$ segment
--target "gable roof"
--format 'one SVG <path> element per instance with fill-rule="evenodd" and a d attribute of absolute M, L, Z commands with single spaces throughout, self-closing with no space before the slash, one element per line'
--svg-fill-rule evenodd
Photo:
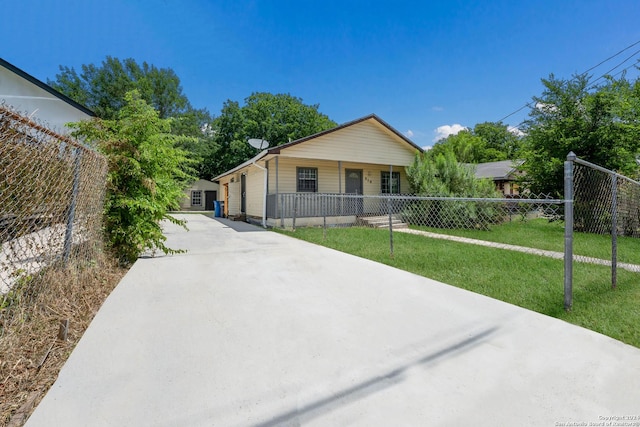
<path fill-rule="evenodd" d="M 494 180 L 506 180 L 511 179 L 511 175 L 516 171 L 518 167 L 524 163 L 524 160 L 506 160 L 502 161 L 490 162 L 475 164 L 475 174 L 477 178 L 490 178 Z"/>
<path fill-rule="evenodd" d="M 377 122 L 400 138 L 405 142 L 421 152 L 424 150 L 414 143 L 401 133 L 380 118 L 374 114 L 370 114 L 361 118 L 351 121 L 330 129 L 287 143 L 279 145 L 275 147 L 267 149 L 268 154 L 279 154 L 281 150 L 295 145 L 300 144 L 312 139 L 335 132 L 350 126 L 372 119 Z"/>
<path fill-rule="evenodd" d="M 10 71 L 33 84 L 44 90 L 66 103 L 88 115 L 92 117 L 97 116 L 94 112 L 53 88 L 22 70 L 1 58 L 0 59 L 0 65 Z"/>
<path fill-rule="evenodd" d="M 257 161 L 270 154 L 280 154 L 282 150 L 286 150 L 288 148 L 317 138 L 340 130 L 368 120 L 372 120 L 377 122 L 396 136 L 420 152 L 423 152 L 424 150 L 390 125 L 374 114 L 370 114 L 361 118 L 351 121 L 330 129 L 323 131 L 283 144 L 270 148 L 265 149 L 255 156 L 247 161 L 211 179 L 215 181 L 225 176 L 233 173 L 248 166 Z"/>

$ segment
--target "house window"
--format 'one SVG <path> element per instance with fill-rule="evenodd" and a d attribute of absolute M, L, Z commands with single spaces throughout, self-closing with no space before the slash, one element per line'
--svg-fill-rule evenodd
<path fill-rule="evenodd" d="M 194 206 L 201 206 L 202 204 L 202 191 L 200 190 L 195 190 L 191 192 L 191 205 Z"/>
<path fill-rule="evenodd" d="M 381 194 L 400 194 L 400 172 L 392 172 L 390 176 L 390 172 L 382 171 L 381 174 Z"/>
<path fill-rule="evenodd" d="M 297 192 L 317 192 L 317 168 L 311 168 L 297 167 Z"/>

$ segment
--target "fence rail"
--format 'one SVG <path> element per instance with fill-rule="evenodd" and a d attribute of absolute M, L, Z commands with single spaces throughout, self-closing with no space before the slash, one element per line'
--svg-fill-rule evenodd
<path fill-rule="evenodd" d="M 280 226 L 284 227 L 285 219 L 297 220 L 299 224 L 305 224 L 305 219 L 324 217 L 345 217 L 341 225 L 360 225 L 363 219 L 371 217 L 392 215 L 407 224 L 441 228 L 473 228 L 488 229 L 491 225 L 512 219 L 517 216 L 527 217 L 541 216 L 551 219 L 558 219 L 562 216 L 564 200 L 551 198 L 545 195 L 532 195 L 504 198 L 459 198 L 407 195 L 365 195 L 322 193 L 282 193 L 267 195 L 267 218 L 280 219 Z"/>

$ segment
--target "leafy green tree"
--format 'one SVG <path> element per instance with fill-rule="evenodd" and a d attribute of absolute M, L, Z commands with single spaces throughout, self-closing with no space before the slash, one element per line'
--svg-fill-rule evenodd
<path fill-rule="evenodd" d="M 580 75 L 568 80 L 557 79 L 552 75 L 547 79 L 543 79 L 544 90 L 541 96 L 532 98 L 536 107 L 532 109 L 525 127 L 525 146 L 521 157 L 526 160 L 522 168 L 526 173 L 526 186 L 536 193 L 545 193 L 561 195 L 563 186 L 563 164 L 568 153 L 572 151 L 579 157 L 609 169 L 630 175 L 637 175 L 638 167 L 636 160 L 640 146 L 640 128 L 638 117 L 640 101 L 638 81 L 632 83 L 623 78 L 619 80 L 608 78 L 602 85 L 591 85 L 587 75 Z"/>
<path fill-rule="evenodd" d="M 307 105 L 299 98 L 286 94 L 255 93 L 245 99 L 245 103 L 242 107 L 238 102 L 227 100 L 224 104 L 220 115 L 214 120 L 212 129 L 213 137 L 216 146 L 209 154 L 206 161 L 212 176 L 214 176 L 232 168 L 256 155 L 259 151 L 247 144 L 247 140 L 251 138 L 261 138 L 267 140 L 271 146 L 276 146 L 335 127 L 337 124 L 318 111 L 319 105 Z"/>
<path fill-rule="evenodd" d="M 256 150 L 247 143 L 248 137 L 246 136 L 245 127 L 245 120 L 244 113 L 238 102 L 227 100 L 222 107 L 221 114 L 214 120 L 213 127 L 213 138 L 216 144 L 216 149 L 212 151 L 206 160 L 212 172 L 212 177 L 217 175 L 238 165 L 251 158 L 256 154 Z"/>
<path fill-rule="evenodd" d="M 189 111 L 191 107 L 187 98 L 182 92 L 179 78 L 171 68 L 158 68 L 145 62 L 140 65 L 132 57 L 122 61 L 108 55 L 99 67 L 93 64 L 82 65 L 82 71 L 79 75 L 75 69 L 60 65 L 60 72 L 53 81 L 48 80 L 49 85 L 78 102 L 93 110 L 100 118 L 110 120 L 117 119 L 119 110 L 126 104 L 125 94 L 134 89 L 138 91 L 140 97 L 157 111 L 160 118 L 174 117 Z"/>
<path fill-rule="evenodd" d="M 501 122 L 485 122 L 474 125 L 473 134 L 481 138 L 485 141 L 485 145 L 487 152 L 484 157 L 491 159 L 486 161 L 513 160 L 517 159 L 521 144 L 521 138 L 512 132 L 509 127 Z"/>
<path fill-rule="evenodd" d="M 508 127 L 500 122 L 485 122 L 476 125 L 473 129 L 465 129 L 456 134 L 449 135 L 448 137 L 437 142 L 431 150 L 433 156 L 437 156 L 446 152 L 451 151 L 459 162 L 466 163 L 478 163 L 514 159 L 516 158 L 520 145 L 520 138 L 511 132 Z"/>
<path fill-rule="evenodd" d="M 114 120 L 119 117 L 119 112 L 126 104 L 125 94 L 132 90 L 137 90 L 139 96 L 155 109 L 161 119 L 171 118 L 171 132 L 176 135 L 181 135 L 198 138 L 182 145 L 194 162 L 197 175 L 203 178 L 211 178 L 205 159 L 211 156 L 211 152 L 216 150 L 217 145 L 206 131 L 208 125 L 210 129 L 213 119 L 206 109 L 194 109 L 183 93 L 179 78 L 171 68 L 158 68 L 145 62 L 139 64 L 132 58 L 121 60 L 108 56 L 99 66 L 93 64 L 83 65 L 81 73 L 72 68 L 62 66 L 54 81 L 47 81 L 51 86 L 94 111 L 101 119 Z"/>
<path fill-rule="evenodd" d="M 318 111 L 319 105 L 305 105 L 301 99 L 287 94 L 254 93 L 245 99 L 245 104 L 242 109 L 244 117 L 244 134 L 251 138 L 264 138 L 273 146 L 280 145 L 296 139 L 311 135 L 336 126 L 337 124 Z"/>
<path fill-rule="evenodd" d="M 426 153 L 417 154 L 412 164 L 406 170 L 411 189 L 415 194 L 440 197 L 495 198 L 501 196 L 490 179 L 476 179 L 474 166 L 461 163 L 457 160 L 452 150 L 447 150 L 437 155 Z M 497 214 L 495 204 L 490 203 L 449 200 L 428 200 L 415 203 L 405 214 L 409 222 L 420 223 L 426 215 L 430 224 L 445 228 L 469 228 L 484 227 L 495 219 Z"/>
<path fill-rule="evenodd" d="M 459 197 L 500 197 L 492 181 L 487 179 L 478 179 L 475 175 L 475 167 L 472 165 L 460 163 L 456 158 L 453 152 L 449 150 L 435 156 L 431 155 L 427 152 L 417 154 L 412 164 L 406 170 L 411 189 L 416 194 L 434 196 Z"/>
<path fill-rule="evenodd" d="M 117 120 L 96 119 L 92 121 L 73 124 L 74 135 L 97 143 L 97 149 L 107 156 L 109 168 L 104 223 L 107 243 L 116 257 L 124 264 L 131 264 L 146 250 L 160 250 L 166 253 L 180 252 L 167 247 L 159 222 L 165 219 L 184 226 L 184 222 L 171 217 L 167 212 L 178 208 L 185 183 L 192 179 L 187 153 L 176 146 L 184 138 L 170 134 L 170 120 L 160 118 L 158 113 L 142 99 L 137 90 L 125 94 L 125 102 L 118 112 Z"/>
<path fill-rule="evenodd" d="M 454 135 L 450 135 L 446 138 L 435 144 L 432 149 L 428 151 L 429 155 L 434 158 L 451 152 L 460 163 L 477 163 L 485 161 L 486 142 L 481 138 L 473 134 L 471 130 L 464 130 Z"/>

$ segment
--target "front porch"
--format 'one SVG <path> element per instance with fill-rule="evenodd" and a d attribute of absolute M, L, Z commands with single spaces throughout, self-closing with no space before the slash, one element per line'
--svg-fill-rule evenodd
<path fill-rule="evenodd" d="M 407 226 L 401 221 L 404 204 L 403 200 L 391 195 L 364 195 L 337 193 L 310 193 L 298 192 L 291 193 L 268 194 L 266 214 L 267 220 L 267 226 L 274 227 L 315 226 L 350 226 L 355 224 L 359 225 L 376 227 L 383 223 L 388 226 L 390 213 L 394 227 Z"/>

